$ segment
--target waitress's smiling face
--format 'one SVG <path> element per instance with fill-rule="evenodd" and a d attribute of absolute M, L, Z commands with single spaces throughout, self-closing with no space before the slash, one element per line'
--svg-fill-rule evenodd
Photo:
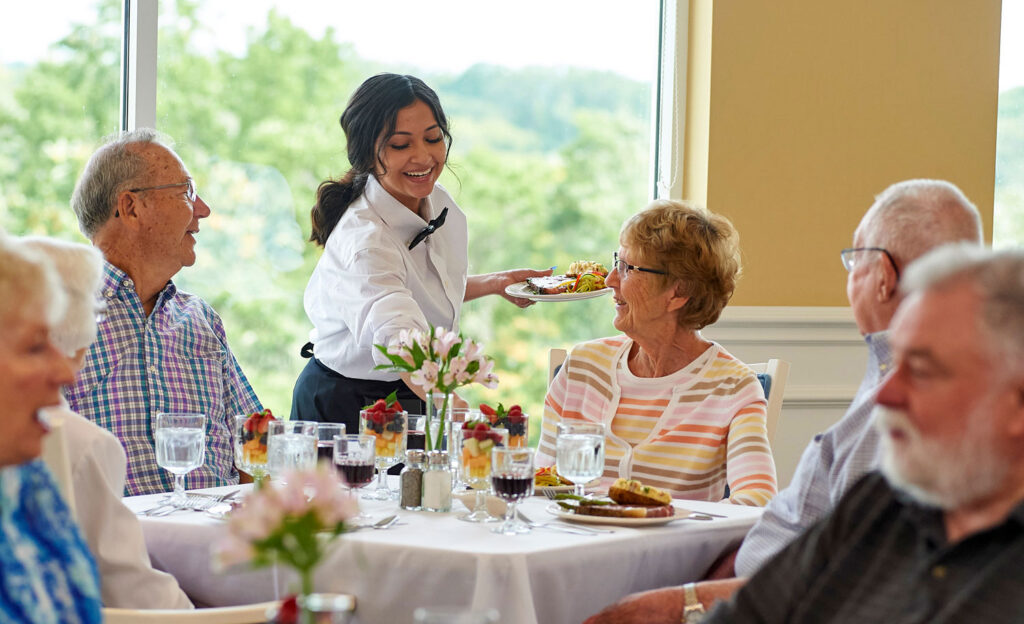
<path fill-rule="evenodd" d="M 415 213 L 419 214 L 420 201 L 431 193 L 445 163 L 447 148 L 442 131 L 430 107 L 424 101 L 418 100 L 413 104 L 398 111 L 394 134 L 378 144 L 378 153 L 383 164 L 383 169 L 378 162 L 376 177 L 387 192 Z"/>

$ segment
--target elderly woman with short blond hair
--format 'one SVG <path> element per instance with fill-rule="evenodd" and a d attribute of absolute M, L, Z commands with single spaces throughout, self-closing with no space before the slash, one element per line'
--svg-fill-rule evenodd
<path fill-rule="evenodd" d="M 63 314 L 64 300 L 54 273 L 46 260 L 12 241 L 0 231 L 0 622 L 35 622 L 90 623 L 101 621 L 99 584 L 95 564 L 48 470 L 39 459 L 46 428 L 39 415 L 42 409 L 59 403 L 61 386 L 74 380 L 69 360 L 50 343 L 50 328 Z"/>
<path fill-rule="evenodd" d="M 775 469 L 766 434 L 766 399 L 754 372 L 719 345 L 702 337 L 699 330 L 716 321 L 733 294 L 741 267 L 738 234 L 726 218 L 689 203 L 659 200 L 626 221 L 620 234 L 620 247 L 605 283 L 612 289 L 615 309 L 614 327 L 623 334 L 575 345 L 551 384 L 546 399 L 538 463 L 554 463 L 557 424 L 570 421 L 599 422 L 606 426 L 604 479 L 631 478 L 669 491 L 676 498 L 716 501 L 723 499 L 728 487 L 728 502 L 764 506 L 777 491 Z"/>

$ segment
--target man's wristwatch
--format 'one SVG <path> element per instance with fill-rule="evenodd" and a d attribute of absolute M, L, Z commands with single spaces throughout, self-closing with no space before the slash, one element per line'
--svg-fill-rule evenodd
<path fill-rule="evenodd" d="M 694 583 L 688 583 L 683 586 L 684 598 L 684 606 L 682 624 L 696 624 L 702 620 L 706 613 L 703 605 L 698 599 Z"/>

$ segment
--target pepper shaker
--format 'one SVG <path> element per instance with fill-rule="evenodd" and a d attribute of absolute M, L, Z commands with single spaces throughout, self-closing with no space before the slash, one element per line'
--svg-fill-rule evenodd
<path fill-rule="evenodd" d="M 405 465 L 400 474 L 400 506 L 405 509 L 412 510 L 417 510 L 421 509 L 425 452 L 421 450 L 407 450 Z"/>

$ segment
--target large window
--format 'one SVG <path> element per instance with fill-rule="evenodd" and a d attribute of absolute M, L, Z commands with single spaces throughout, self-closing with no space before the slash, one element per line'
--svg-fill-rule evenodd
<path fill-rule="evenodd" d="M 1024 29 L 1024 2 L 1002 2 L 1002 31 L 1000 56 L 999 93 L 996 159 L 996 176 L 993 237 L 994 246 L 1024 245 L 1024 40 L 1019 35 Z"/>
<path fill-rule="evenodd" d="M 159 2 L 155 126 L 172 136 L 213 212 L 198 237 L 198 263 L 175 278 L 182 287 L 207 298 L 224 317 L 230 340 L 262 401 L 276 412 L 288 413 L 293 382 L 304 362 L 297 354 L 311 328 L 302 308 L 302 293 L 319 251 L 308 242 L 310 208 L 318 182 L 346 171 L 344 137 L 337 121 L 351 92 L 363 79 L 381 70 L 416 74 L 437 90 L 451 120 L 454 143 L 449 159 L 452 170 L 441 179 L 469 216 L 471 272 L 485 272 L 517 267 L 565 266 L 581 257 L 609 262 L 622 221 L 645 204 L 651 193 L 652 114 L 658 65 L 659 5 L 658 0 L 526 1 L 510 6 L 464 0 L 428 4 L 400 1 L 373 3 L 253 0 L 243 4 L 208 0 Z M 46 140 L 77 145 L 73 159 L 64 166 L 67 183 L 37 201 L 38 210 L 15 210 L 3 223 L 16 233 L 26 230 L 19 219 L 61 212 L 58 222 L 36 228 L 50 234 L 70 235 L 75 229 L 66 204 L 76 175 L 100 136 L 115 129 L 120 7 L 118 0 L 107 0 L 64 27 L 68 33 L 91 21 L 97 36 L 86 37 L 51 66 L 29 65 L 24 71 L 57 71 L 86 83 L 63 88 L 58 102 L 39 97 L 24 110 L 65 121 Z M 496 360 L 501 383 L 496 390 L 472 389 L 469 399 L 519 404 L 538 418 L 545 390 L 547 350 L 614 332 L 609 298 L 566 304 L 539 304 L 522 311 L 500 298 L 490 297 L 465 305 L 462 331 L 483 342 Z M 83 94 L 96 92 L 109 98 L 98 114 L 109 123 L 88 133 L 67 109 Z M 107 58 L 114 72 L 101 80 L 96 69 L 82 70 L 95 58 Z M 22 149 L 31 151 L 43 142 L 28 123 Z M 41 189 L 20 184 L 11 193 L 32 196 Z M 53 176 L 52 163 L 40 175 Z"/>
<path fill-rule="evenodd" d="M 16 234 L 52 235 L 82 240 L 68 202 L 77 177 L 92 150 L 105 135 L 118 131 L 121 10 L 119 2 L 108 2 L 97 8 L 72 0 L 60 2 L 26 3 L 17 8 L 17 17 L 8 6 L 0 23 L 0 227 Z"/>

